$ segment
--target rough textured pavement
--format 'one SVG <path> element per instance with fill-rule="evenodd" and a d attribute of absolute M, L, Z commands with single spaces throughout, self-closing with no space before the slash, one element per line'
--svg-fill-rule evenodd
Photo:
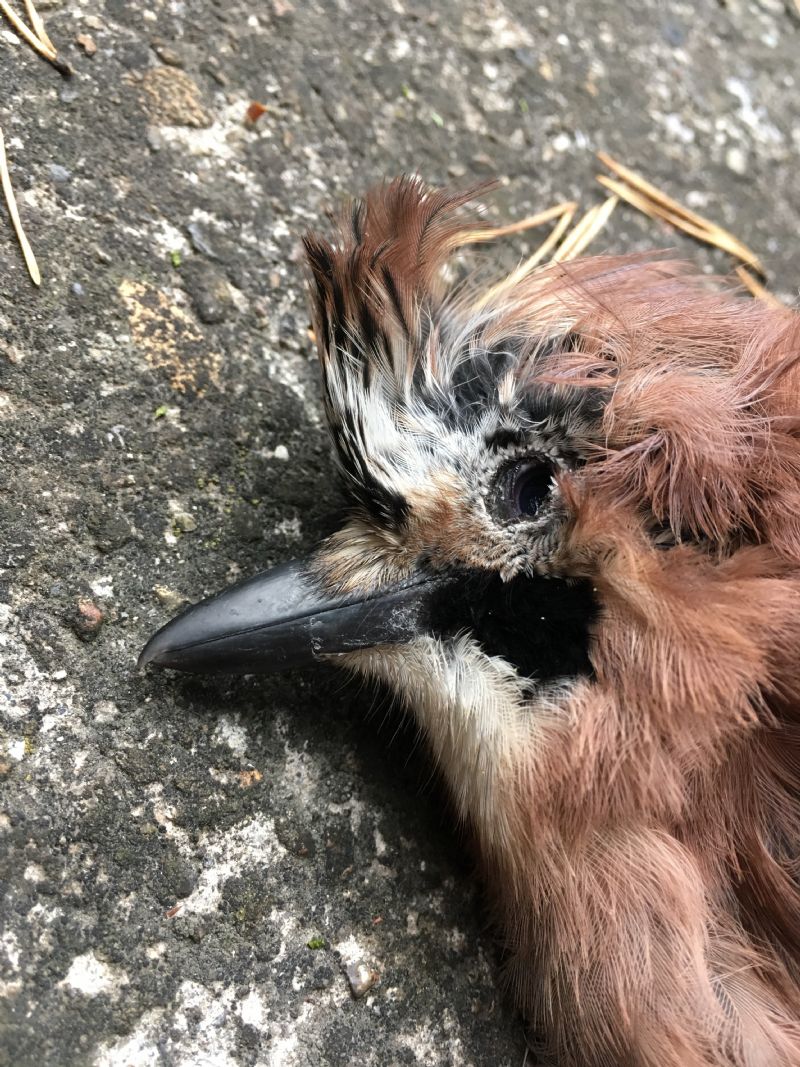
<path fill-rule="evenodd" d="M 735 233 L 765 257 L 773 289 L 791 299 L 800 283 L 799 85 L 800 26 L 792 0 L 660 2 L 379 2 L 43 0 L 39 6 L 76 75 L 65 82 L 3 27 L 0 37 L 0 114 L 21 209 L 45 277 L 40 291 L 30 285 L 4 212 L 0 221 L 0 648 L 4 673 L 0 689 L 0 876 L 3 880 L 0 1063 L 64 1065 L 522 1065 L 524 1029 L 498 993 L 499 961 L 464 850 L 425 758 L 388 704 L 328 673 L 233 682 L 136 673 L 135 656 L 148 635 L 180 606 L 243 574 L 304 551 L 332 526 L 339 503 L 321 417 L 297 237 L 346 195 L 385 175 L 416 168 L 432 182 L 501 178 L 489 210 L 501 222 L 573 195 L 595 204 L 593 149 L 606 148 Z M 705 264 L 729 265 L 620 208 L 602 242 L 618 250 L 675 244 Z M 358 963 L 380 978 L 359 1000 L 352 996 L 345 968 Z M 489 252 L 508 267 L 529 247 L 520 239 Z M 242 121 L 251 100 L 268 108 L 253 126 Z"/>

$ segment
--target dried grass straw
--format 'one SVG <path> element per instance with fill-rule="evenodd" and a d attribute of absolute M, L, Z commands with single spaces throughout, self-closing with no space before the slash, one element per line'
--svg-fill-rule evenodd
<path fill-rule="evenodd" d="M 640 176 L 603 152 L 599 152 L 598 157 L 603 164 L 616 175 L 616 180 L 600 174 L 596 179 L 607 189 L 650 217 L 669 224 L 704 243 L 721 249 L 742 262 L 734 268 L 737 277 L 753 296 L 774 307 L 785 307 L 783 303 L 765 288 L 750 271 L 749 267 L 763 278 L 766 272 L 757 255 L 728 231 L 687 208 L 664 193 Z"/>
<path fill-rule="evenodd" d="M 477 311 L 521 281 L 549 255 L 552 263 L 567 262 L 581 255 L 603 229 L 621 199 L 651 218 L 666 223 L 704 243 L 721 249 L 741 262 L 735 269 L 738 278 L 753 296 L 775 307 L 783 307 L 782 302 L 765 288 L 747 267 L 765 278 L 765 270 L 756 254 L 728 231 L 681 204 L 635 172 L 603 152 L 598 152 L 598 159 L 616 176 L 598 175 L 597 180 L 612 194 L 606 201 L 589 209 L 571 231 L 567 232 L 578 206 L 575 201 L 564 202 L 515 223 L 468 233 L 459 238 L 459 245 L 481 242 L 521 232 L 554 220 L 558 220 L 552 231 L 534 253 L 503 279 L 488 289 L 474 306 Z"/>
<path fill-rule="evenodd" d="M 552 262 L 566 262 L 575 258 L 581 254 L 602 230 L 620 200 L 617 196 L 612 196 L 603 203 L 588 210 L 566 237 L 561 245 L 552 256 Z"/>
<path fill-rule="evenodd" d="M 40 41 L 57 56 L 57 50 L 47 33 L 43 20 L 34 7 L 32 0 L 25 0 L 26 11 L 28 15 L 29 22 Z"/>
<path fill-rule="evenodd" d="M 558 217 L 558 221 L 549 235 L 535 251 L 506 277 L 486 291 L 473 307 L 476 311 L 482 309 L 495 298 L 522 280 L 541 262 L 545 259 L 558 244 L 571 223 L 577 209 L 577 204 L 573 201 L 568 201 L 530 218 L 539 218 L 546 215 L 548 220 Z M 500 230 L 507 229 L 501 226 Z"/>
<path fill-rule="evenodd" d="M 50 39 L 45 29 L 43 20 L 36 10 L 32 0 L 25 0 L 26 10 L 32 29 L 27 26 L 11 7 L 7 0 L 0 0 L 0 11 L 18 34 L 22 38 L 39 54 L 49 61 L 59 72 L 67 76 L 72 72 L 68 64 L 58 58 L 57 50 Z"/>
<path fill-rule="evenodd" d="M 0 127 L 0 182 L 14 229 L 24 257 L 31 279 L 37 286 L 41 284 L 41 276 L 37 262 L 31 246 L 25 234 L 19 215 L 8 169 L 3 133 Z"/>
<path fill-rule="evenodd" d="M 767 289 L 743 266 L 738 266 L 735 270 L 737 277 L 753 296 L 776 308 L 784 308 L 786 305 Z"/>
<path fill-rule="evenodd" d="M 607 189 L 651 218 L 665 222 L 700 241 L 726 251 L 764 277 L 766 272 L 756 254 L 728 231 L 686 207 L 673 199 L 636 173 L 618 162 L 603 152 L 598 152 L 598 159 L 621 180 L 612 179 L 605 175 L 598 175 L 597 180 Z"/>
<path fill-rule="evenodd" d="M 57 50 L 47 33 L 42 19 L 35 7 L 33 0 L 25 0 L 25 7 L 30 25 L 30 29 L 12 9 L 6 0 L 0 0 L 0 12 L 24 41 L 39 54 L 49 61 L 63 75 L 71 74 L 70 66 L 58 57 Z M 41 276 L 35 256 L 22 226 L 10 178 L 2 129 L 0 129 L 0 185 L 17 238 L 31 279 L 37 286 L 41 284 Z"/>
<path fill-rule="evenodd" d="M 573 201 L 566 201 L 518 221 L 506 225 L 482 230 L 470 231 L 460 237 L 459 245 L 484 242 L 525 231 L 537 227 L 562 216 L 568 211 L 574 212 L 577 208 L 577 203 Z"/>

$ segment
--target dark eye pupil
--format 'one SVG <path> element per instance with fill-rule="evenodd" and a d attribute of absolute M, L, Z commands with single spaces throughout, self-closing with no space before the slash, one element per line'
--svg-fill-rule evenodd
<path fill-rule="evenodd" d="M 531 516 L 536 514 L 550 490 L 552 475 L 552 470 L 549 465 L 539 463 L 523 465 L 515 471 L 513 477 L 510 496 L 513 510 L 519 515 Z"/>

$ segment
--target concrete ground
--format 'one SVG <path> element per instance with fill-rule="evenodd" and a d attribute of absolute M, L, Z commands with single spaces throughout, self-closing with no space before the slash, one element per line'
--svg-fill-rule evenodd
<path fill-rule="evenodd" d="M 0 1065 L 330 1066 L 523 1065 L 524 1029 L 499 992 L 499 961 L 467 854 L 424 755 L 385 698 L 356 690 L 333 673 L 225 681 L 136 673 L 135 656 L 150 633 L 181 606 L 236 578 L 307 550 L 333 523 L 340 503 L 323 428 L 298 237 L 347 195 L 388 174 L 415 169 L 434 183 L 499 177 L 489 210 L 499 223 L 569 197 L 596 204 L 594 149 L 604 148 L 735 233 L 764 257 L 773 289 L 791 300 L 800 282 L 800 25 L 794 0 L 592 0 L 391 1 L 41 0 L 39 8 L 75 75 L 65 81 L 3 27 L 0 37 L 0 115 L 21 211 L 42 268 L 43 286 L 32 288 L 4 211 L 0 213 L 0 643 L 0 789 L 1 967 Z M 671 246 L 723 271 L 730 264 L 620 207 L 599 245 L 616 250 Z M 507 267 L 541 236 L 535 234 L 485 252 Z M 345 969 L 357 963 L 380 978 L 356 1000 Z M 243 122 L 251 100 L 267 106 L 254 125 Z"/>

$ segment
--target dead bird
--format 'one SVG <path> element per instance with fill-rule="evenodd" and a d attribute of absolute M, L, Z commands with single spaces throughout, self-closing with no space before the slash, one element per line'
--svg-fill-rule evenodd
<path fill-rule="evenodd" d="M 800 806 L 800 316 L 756 302 L 665 258 L 601 256 L 549 266 L 483 293 L 445 283 L 443 269 L 476 221 L 463 215 L 472 194 L 430 190 L 417 178 L 400 178 L 373 191 L 349 212 L 336 241 L 306 238 L 327 419 L 353 514 L 309 559 L 262 573 L 188 610 L 151 638 L 139 662 L 190 671 L 264 672 L 326 659 L 391 686 L 416 718 L 461 815 L 472 827 L 502 936 L 512 996 L 563 1067 L 796 1067 L 800 1062 Z"/>

